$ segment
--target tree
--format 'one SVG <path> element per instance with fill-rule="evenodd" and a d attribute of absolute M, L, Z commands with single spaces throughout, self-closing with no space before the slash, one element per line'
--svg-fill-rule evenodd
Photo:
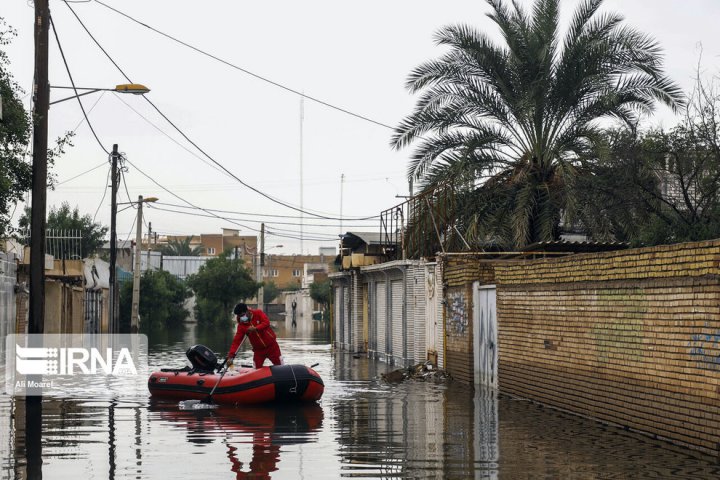
<path fill-rule="evenodd" d="M 323 318 L 325 318 L 325 312 L 329 309 L 331 292 L 331 285 L 329 279 L 313 282 L 310 286 L 310 295 L 313 300 L 322 305 L 323 314 Z"/>
<path fill-rule="evenodd" d="M 194 236 L 188 236 L 181 239 L 173 239 L 168 242 L 168 244 L 162 247 L 161 251 L 163 255 L 174 256 L 199 256 L 203 251 L 203 246 L 198 246 L 192 247 L 191 243 Z"/>
<path fill-rule="evenodd" d="M 30 119 L 22 104 L 21 97 L 23 91 L 14 80 L 9 70 L 9 61 L 6 53 L 0 49 L 0 99 L 2 103 L 2 122 L 0 122 L 0 237 L 8 232 L 12 208 L 23 199 L 24 192 L 30 189 L 32 182 L 32 169 L 30 163 L 24 160 L 30 139 Z M 0 17 L 0 47 L 8 44 L 16 34 L 14 30 L 8 27 L 4 20 Z"/>
<path fill-rule="evenodd" d="M 143 273 L 140 282 L 140 295 L 139 312 L 142 330 L 146 331 L 166 327 L 175 327 L 181 324 L 187 317 L 189 313 L 184 307 L 184 303 L 191 295 L 185 283 L 167 271 L 157 270 L 148 270 Z M 133 286 L 131 281 L 122 283 L 120 298 L 120 315 L 121 327 L 125 331 L 129 331 L 130 325 Z"/>
<path fill-rule="evenodd" d="M 31 130 L 31 119 L 20 99 L 24 92 L 14 79 L 9 70 L 10 63 L 6 53 L 0 49 L 0 96 L 2 115 L 0 123 L 0 236 L 4 236 L 11 231 L 10 221 L 18 202 L 22 201 L 24 193 L 32 187 L 32 164 L 26 160 L 29 149 Z M 68 132 L 63 136 L 58 138 L 53 148 L 48 150 L 48 187 L 53 188 L 54 180 L 52 169 L 55 159 L 62 155 L 67 147 L 72 146 L 71 140 L 75 133 Z M 8 45 L 17 34 L 13 28 L 9 27 L 2 17 L 0 17 L 0 47 Z"/>
<path fill-rule="evenodd" d="M 81 254 L 84 258 L 89 257 L 96 253 L 103 244 L 105 236 L 108 231 L 108 227 L 95 223 L 89 213 L 81 216 L 78 205 L 72 210 L 68 202 L 63 202 L 59 208 L 53 206 L 49 211 L 46 226 L 48 230 L 79 231 L 81 238 Z M 20 228 L 30 228 L 31 209 L 26 207 L 23 215 L 19 221 Z M 47 253 L 61 258 L 64 252 L 54 251 L 52 245 L 49 245 Z"/>
<path fill-rule="evenodd" d="M 263 301 L 266 303 L 270 303 L 274 300 L 280 295 L 281 291 L 273 281 L 264 282 L 263 291 Z"/>
<path fill-rule="evenodd" d="M 230 318 L 231 306 L 238 301 L 243 301 L 254 296 L 261 285 L 253 280 L 250 270 L 246 268 L 242 259 L 231 259 L 227 252 L 217 257 L 210 260 L 202 266 L 197 273 L 188 277 L 187 284 L 195 293 L 198 299 L 198 304 L 197 318 L 202 323 L 214 323 Z"/>
<path fill-rule="evenodd" d="M 625 129 L 612 132 L 608 137 L 606 158 L 597 164 L 592 181 L 585 182 L 582 189 L 586 194 L 585 202 L 592 217 L 603 223 L 594 228 L 607 232 L 605 236 L 645 245 L 720 238 L 720 96 L 713 81 L 705 84 L 698 75 L 696 86 L 680 124 L 668 131 L 654 130 L 642 133 Z"/>
<path fill-rule="evenodd" d="M 422 92 L 414 111 L 399 124 L 392 139 L 393 148 L 400 149 L 417 142 L 408 170 L 409 176 L 421 181 L 421 188 L 429 190 L 450 181 L 458 193 L 453 230 L 464 230 L 466 240 L 477 245 L 490 241 L 517 248 L 536 241 L 558 239 L 561 222 L 570 223 L 582 217 L 575 187 L 579 177 L 589 174 L 585 166 L 602 134 L 598 121 L 610 117 L 635 125 L 640 115 L 651 112 L 658 101 L 677 109 L 683 104 L 680 89 L 663 74 L 660 47 L 652 38 L 622 24 L 622 16 L 612 13 L 598 14 L 602 0 L 583 0 L 575 12 L 564 39 L 558 32 L 559 0 L 536 0 L 530 13 L 515 2 L 489 0 L 490 17 L 503 33 L 504 46 L 495 45 L 486 34 L 466 25 L 447 26 L 437 33 L 437 42 L 450 48 L 443 57 L 418 66 L 411 74 L 406 85 L 412 93 Z"/>

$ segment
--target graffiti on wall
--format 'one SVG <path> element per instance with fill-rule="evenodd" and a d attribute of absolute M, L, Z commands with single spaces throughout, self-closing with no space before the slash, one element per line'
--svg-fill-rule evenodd
<path fill-rule="evenodd" d="M 469 312 L 465 292 L 461 290 L 462 291 L 450 292 L 447 295 L 447 302 L 446 306 L 447 310 L 447 335 L 465 335 L 468 329 L 468 318 Z"/>
<path fill-rule="evenodd" d="M 713 334 L 695 334 L 691 335 L 691 340 L 687 343 L 690 350 L 690 359 L 696 363 L 698 369 L 720 371 L 720 330 Z"/>

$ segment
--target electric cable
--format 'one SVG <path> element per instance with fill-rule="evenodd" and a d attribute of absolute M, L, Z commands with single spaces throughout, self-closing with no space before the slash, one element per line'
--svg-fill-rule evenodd
<path fill-rule="evenodd" d="M 227 221 L 243 228 L 254 231 L 259 232 L 260 230 L 248 226 L 234 221 L 224 217 L 217 215 L 201 207 L 199 207 L 181 197 L 162 185 L 150 176 L 145 173 L 134 164 L 128 160 L 126 161 L 140 173 L 160 188 L 168 193 L 174 197 L 186 203 L 194 208 L 204 211 L 209 214 L 216 218 Z"/>
<path fill-rule="evenodd" d="M 56 183 L 56 187 L 57 186 L 67 183 L 71 181 L 95 170 L 103 166 L 107 165 L 107 162 L 102 162 L 102 163 L 95 166 L 83 172 L 61 182 Z"/>
<path fill-rule="evenodd" d="M 83 115 L 89 126 L 97 142 L 105 153 L 109 155 L 110 153 L 104 146 L 98 137 L 88 118 L 81 99 L 78 94 L 72 75 L 59 39 L 59 37 L 53 21 L 52 16 L 49 16 L 50 24 L 66 70 L 68 75 L 74 92 L 79 105 L 83 113 Z"/>
<path fill-rule="evenodd" d="M 263 214 L 215 209 L 208 209 L 207 210 L 218 213 L 222 213 L 240 215 L 257 216 L 265 218 L 270 217 L 276 218 L 297 219 L 302 218 L 297 216 L 267 214 Z M 164 202 L 155 202 L 154 205 L 155 209 L 159 205 L 178 208 L 193 208 L 188 206 Z M 304 223 L 304 225 L 315 226 L 325 226 L 330 227 L 335 226 L 339 226 L 339 224 L 310 224 Z M 265 221 L 265 223 L 300 225 L 297 223 L 269 222 Z M 349 225 L 360 228 L 365 226 L 355 225 Z M 252 220 L 248 219 L 244 221 L 258 222 L 256 220 Z"/>
<path fill-rule="evenodd" d="M 184 150 L 204 163 L 217 171 L 222 172 L 220 168 L 204 159 L 204 158 L 182 144 L 159 127 L 138 111 L 128 103 L 124 100 L 123 100 L 119 94 L 115 94 L 115 98 L 122 102 L 125 106 L 131 110 L 158 131 L 165 136 L 174 143 Z"/>
<path fill-rule="evenodd" d="M 93 223 L 95 223 L 95 220 L 100 208 L 102 205 L 106 195 L 108 186 L 108 182 L 109 182 L 112 169 L 111 165 L 108 169 L 108 173 L 106 178 L 105 187 L 103 191 L 103 195 L 93 217 Z"/>
<path fill-rule="evenodd" d="M 275 203 L 279 204 L 287 208 L 318 218 L 329 220 L 338 220 L 342 221 L 347 220 L 366 220 L 380 217 L 379 215 L 355 218 L 341 218 L 322 215 L 302 209 L 275 198 L 246 183 L 230 171 L 201 148 L 193 141 L 152 102 L 147 95 L 143 95 L 144 100 L 150 104 L 156 112 L 160 115 L 184 138 L 208 159 L 219 167 L 228 175 L 247 188 Z M 66 5 L 72 12 L 75 17 L 89 36 L 98 47 L 125 78 L 128 82 L 132 83 L 132 81 L 119 66 L 88 29 L 67 1 L 63 0 Z"/>
<path fill-rule="evenodd" d="M 274 86 L 319 104 L 354 117 L 394 131 L 394 128 L 388 125 L 365 116 L 358 114 L 315 97 L 307 95 L 299 91 L 248 70 L 223 59 L 161 31 L 142 22 L 125 13 L 118 10 L 98 0 L 96 2 L 122 16 L 154 32 L 210 58 L 253 77 Z"/>
<path fill-rule="evenodd" d="M 151 205 L 148 205 L 148 208 L 166 212 L 192 216 L 205 217 L 210 217 L 215 218 L 214 215 L 183 211 L 159 207 L 158 207 L 157 202 Z M 227 217 L 227 219 L 231 219 L 238 221 L 257 223 L 264 223 L 267 225 L 286 225 L 297 226 L 301 225 L 300 223 L 288 222 L 270 222 L 263 220 L 258 220 Z M 338 228 L 339 225 L 309 224 L 302 224 L 308 226 L 331 228 Z M 363 226 L 356 226 L 348 225 L 348 227 L 355 228 L 363 228 Z M 217 210 L 206 209 L 213 212 Z M 313 233 L 312 231 L 307 233 Z"/>

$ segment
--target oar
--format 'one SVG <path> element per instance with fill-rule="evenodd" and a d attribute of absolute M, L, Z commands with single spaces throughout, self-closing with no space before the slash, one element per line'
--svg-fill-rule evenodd
<path fill-rule="evenodd" d="M 191 410 L 210 409 L 219 407 L 212 400 L 212 396 L 227 371 L 230 367 L 226 367 L 223 371 L 208 395 L 205 400 L 187 400 L 179 402 L 179 408 L 182 410 Z M 228 354 L 225 360 L 220 367 L 221 371 L 230 358 Z"/>

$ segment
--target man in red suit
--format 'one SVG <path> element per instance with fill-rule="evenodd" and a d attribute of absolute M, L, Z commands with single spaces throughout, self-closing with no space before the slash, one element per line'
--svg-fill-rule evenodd
<path fill-rule="evenodd" d="M 254 360 L 255 368 L 261 368 L 265 359 L 269 359 L 274 365 L 282 365 L 283 361 L 279 345 L 278 345 L 275 334 L 271 327 L 267 316 L 261 309 L 250 309 L 245 303 L 238 303 L 234 308 L 234 313 L 238 322 L 238 326 L 229 353 L 228 368 L 232 366 L 232 360 L 246 335 L 251 343 L 254 354 Z"/>

